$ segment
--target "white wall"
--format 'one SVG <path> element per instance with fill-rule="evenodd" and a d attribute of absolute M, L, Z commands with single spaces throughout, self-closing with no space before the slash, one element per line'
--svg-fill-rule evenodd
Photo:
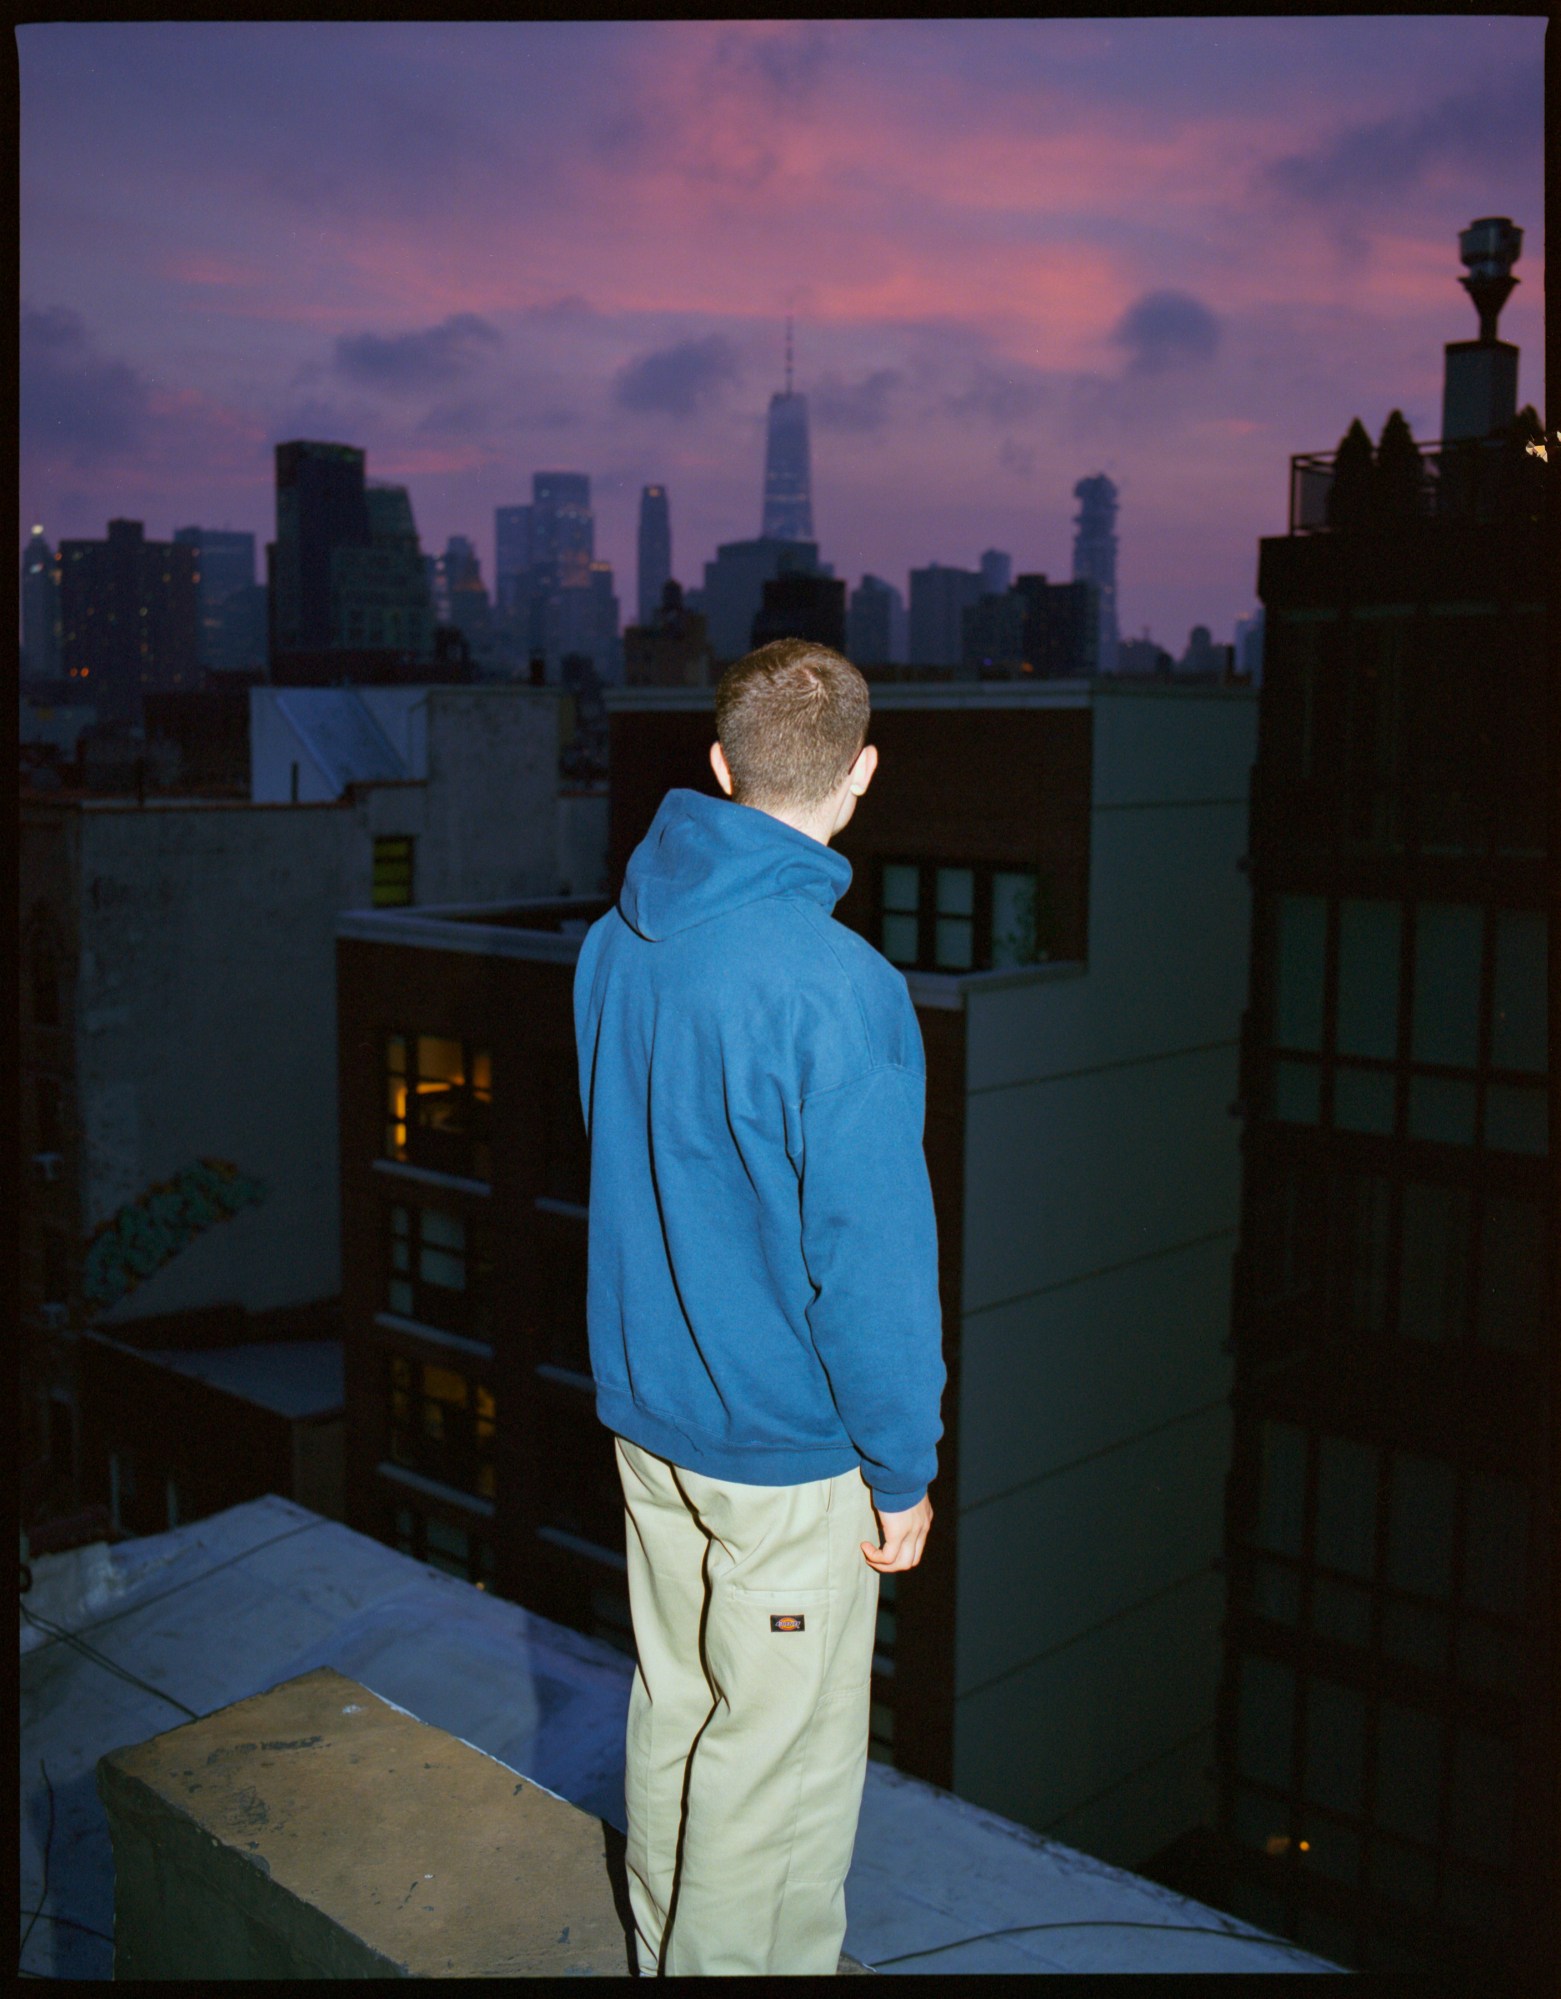
<path fill-rule="evenodd" d="M 559 892 L 558 695 L 522 689 L 433 688 L 427 692 L 427 778 L 367 787 L 349 803 L 232 805 L 197 802 L 86 808 L 81 817 L 78 1096 L 84 1131 L 84 1226 L 88 1232 L 204 1156 L 226 1160 L 267 1186 L 265 1201 L 209 1226 L 103 1316 L 109 1323 L 236 1300 L 254 1312 L 334 1295 L 340 1289 L 334 927 L 339 912 L 371 906 L 375 836 L 410 833 L 415 839 L 414 890 L 417 904 L 514 899 Z M 261 720 L 276 709 L 267 701 L 251 712 Z"/>
<path fill-rule="evenodd" d="M 103 1316 L 109 1323 L 234 1300 L 255 1311 L 331 1296 L 340 1289 L 334 995 L 334 922 L 337 911 L 369 900 L 372 854 L 356 815 L 342 808 L 208 807 L 86 811 L 82 816 L 81 950 L 78 984 L 77 1092 L 83 1128 L 83 1225 L 89 1235 L 118 1210 L 203 1157 L 223 1159 L 266 1184 L 265 1200 L 205 1229 Z"/>
<path fill-rule="evenodd" d="M 1238 1222 L 1237 1036 L 1246 994 L 1250 895 L 1237 861 L 1244 849 L 1257 708 L 1250 694 L 1109 687 L 1095 697 L 1088 966 L 1082 976 L 969 989 L 955 1784 L 960 1794 L 1121 1864 L 1134 1865 L 1207 1815 L 1222 1587 L 1214 1574 L 1229 1453 L 1229 1283 Z"/>

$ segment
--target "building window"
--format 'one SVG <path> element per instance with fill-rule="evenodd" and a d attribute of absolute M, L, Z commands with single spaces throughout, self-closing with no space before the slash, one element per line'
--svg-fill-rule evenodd
<path fill-rule="evenodd" d="M 414 840 L 407 836 L 375 837 L 373 848 L 373 907 L 409 906 L 413 901 Z"/>
<path fill-rule="evenodd" d="M 1274 1044 L 1280 1048 L 1315 1052 L 1321 1048 L 1326 940 L 1327 902 L 1322 896 L 1282 894 L 1277 899 L 1275 931 L 1275 975 Z"/>
<path fill-rule="evenodd" d="M 879 906 L 878 935 L 883 954 L 901 968 L 959 972 L 1029 965 L 1050 957 L 1054 932 L 1049 882 L 1035 869 L 999 869 L 990 864 L 952 865 L 900 860 L 880 863 L 877 880 Z"/>
<path fill-rule="evenodd" d="M 494 1461 L 495 1405 L 491 1391 L 443 1364 L 419 1363 L 398 1354 L 389 1356 L 390 1425 L 388 1450 L 392 1461 L 466 1492 L 491 1500 L 496 1494 Z"/>
<path fill-rule="evenodd" d="M 1482 950 L 1483 910 L 1473 905 L 1422 903 L 1416 911 L 1412 1031 L 1412 1054 L 1415 1062 L 1474 1069 L 1477 1051 Z"/>
<path fill-rule="evenodd" d="M 389 1311 L 409 1320 L 480 1339 L 489 1338 L 491 1323 L 491 1269 L 484 1226 L 444 1210 L 406 1205 L 391 1206 L 387 1236 L 386 1303 Z"/>
<path fill-rule="evenodd" d="M 385 1071 L 386 1105 L 385 1149 L 387 1158 L 486 1182 L 491 1178 L 490 1118 L 492 1095 L 492 1068 L 490 1051 L 457 1038 L 396 1032 L 386 1035 Z"/>
<path fill-rule="evenodd" d="M 492 1590 L 497 1566 L 491 1542 L 465 1529 L 409 1507 L 398 1506 L 394 1509 L 392 1544 L 415 1559 L 441 1569 L 484 1590 Z"/>
<path fill-rule="evenodd" d="M 1399 903 L 1344 897 L 1339 905 L 1339 957 L 1336 1044 L 1339 1054 L 1391 1061 L 1396 1056 L 1401 912 Z"/>

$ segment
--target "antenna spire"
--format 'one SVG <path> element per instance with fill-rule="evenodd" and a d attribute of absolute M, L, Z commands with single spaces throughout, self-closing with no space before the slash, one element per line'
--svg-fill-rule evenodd
<path fill-rule="evenodd" d="M 786 321 L 785 376 L 785 392 L 788 397 L 792 394 L 793 376 L 793 317 L 788 313 Z"/>

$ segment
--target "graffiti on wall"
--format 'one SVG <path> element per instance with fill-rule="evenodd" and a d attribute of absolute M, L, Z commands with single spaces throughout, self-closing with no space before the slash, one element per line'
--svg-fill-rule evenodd
<path fill-rule="evenodd" d="M 99 1308 L 115 1304 L 180 1252 L 198 1233 L 248 1207 L 259 1205 L 267 1197 L 264 1183 L 240 1173 L 232 1162 L 203 1158 L 168 1180 L 152 1186 L 135 1201 L 124 1205 L 98 1229 L 88 1245 L 83 1268 L 83 1290 L 86 1301 Z"/>

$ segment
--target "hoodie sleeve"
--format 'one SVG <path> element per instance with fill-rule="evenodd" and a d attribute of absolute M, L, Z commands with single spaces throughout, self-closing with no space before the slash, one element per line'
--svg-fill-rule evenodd
<path fill-rule="evenodd" d="M 921 1073 L 891 1063 L 804 1100 L 800 1108 L 802 1243 L 808 1274 L 817 1291 L 806 1316 L 845 1431 L 860 1456 L 875 1504 L 883 1511 L 905 1511 L 922 1497 L 936 1472 L 936 1444 L 942 1432 L 938 1406 L 946 1376 L 942 1358 L 935 1216 L 922 1146 L 925 1082 Z"/>

